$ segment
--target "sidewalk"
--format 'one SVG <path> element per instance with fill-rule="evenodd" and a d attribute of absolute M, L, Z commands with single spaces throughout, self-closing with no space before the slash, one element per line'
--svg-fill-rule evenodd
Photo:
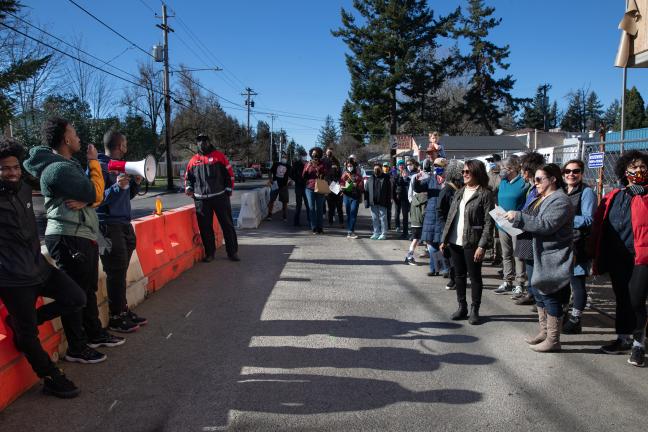
<path fill-rule="evenodd" d="M 614 336 L 610 319 L 594 311 L 586 312 L 584 335 L 564 337 L 564 353 L 541 355 L 528 350 L 522 338 L 536 330 L 535 318 L 528 307 L 515 306 L 509 298 L 491 293 L 498 284 L 493 267 L 484 267 L 487 276 L 482 309 L 486 322 L 478 327 L 448 320 L 456 307 L 455 292 L 444 290 L 445 279 L 427 277 L 427 268 L 403 265 L 407 241 L 369 241 L 369 213 L 362 208 L 358 240 L 347 240 L 343 229 L 328 229 L 319 237 L 279 221 L 264 222 L 259 229 L 239 231 L 241 263 L 227 261 L 223 250 L 212 264 L 199 264 L 136 308 L 151 324 L 129 337 L 125 346 L 105 350 L 109 361 L 96 365 L 63 364 L 67 373 L 82 387 L 81 397 L 67 401 L 44 397 L 36 387 L 0 414 L 0 426 L 7 431 L 55 430 L 80 431 L 200 431 L 220 430 L 417 431 L 467 429 L 497 431 L 525 430 L 540 431 L 562 430 L 591 431 L 645 429 L 645 396 L 648 392 L 647 370 L 629 367 L 625 357 L 598 355 L 597 347 Z"/>

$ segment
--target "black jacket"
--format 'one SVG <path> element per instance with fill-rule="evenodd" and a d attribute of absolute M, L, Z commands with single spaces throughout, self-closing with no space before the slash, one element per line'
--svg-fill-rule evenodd
<path fill-rule="evenodd" d="M 42 255 L 32 200 L 32 189 L 22 181 L 20 188 L 15 192 L 0 185 L 0 286 L 7 287 L 20 287 L 38 285 L 45 282 L 50 273 L 52 268 Z"/>
<path fill-rule="evenodd" d="M 393 197 L 395 202 L 408 202 L 408 192 L 411 180 L 411 178 L 409 175 L 404 177 L 399 173 L 394 182 Z"/>
<path fill-rule="evenodd" d="M 379 205 L 385 207 L 389 207 L 391 204 L 391 200 L 392 184 L 390 176 L 387 174 L 382 174 L 377 177 L 373 175 L 368 178 L 366 184 L 365 196 L 366 200 L 366 205 L 370 206 L 375 205 Z"/>
<path fill-rule="evenodd" d="M 494 201 L 491 190 L 487 188 L 479 187 L 471 197 L 466 204 L 464 214 L 463 247 L 469 249 L 474 249 L 478 247 L 485 249 L 492 245 L 492 227 L 493 221 L 489 213 L 494 207 Z M 459 206 L 464 194 L 465 186 L 456 192 L 452 200 L 448 215 L 440 242 L 447 243 L 450 236 L 450 230 L 453 229 L 454 222 L 459 214 Z"/>
<path fill-rule="evenodd" d="M 305 165 L 301 159 L 298 159 L 293 162 L 290 174 L 290 178 L 294 181 L 295 187 L 306 188 L 306 180 L 304 180 L 303 173 Z"/>

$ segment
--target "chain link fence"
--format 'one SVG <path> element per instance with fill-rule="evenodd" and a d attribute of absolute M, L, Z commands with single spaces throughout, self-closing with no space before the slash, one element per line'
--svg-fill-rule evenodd
<path fill-rule="evenodd" d="M 637 150 L 648 152 L 648 138 L 643 139 L 632 139 L 616 141 L 600 142 L 584 142 L 553 147 L 553 152 L 548 159 L 561 166 L 568 161 L 572 159 L 582 159 L 585 163 L 584 181 L 598 190 L 600 195 L 604 195 L 618 185 L 618 180 L 615 174 L 614 169 L 617 162 L 624 151 L 633 150 Z M 589 168 L 588 163 L 591 153 L 603 153 L 603 168 Z M 537 150 L 542 152 L 542 149 Z"/>

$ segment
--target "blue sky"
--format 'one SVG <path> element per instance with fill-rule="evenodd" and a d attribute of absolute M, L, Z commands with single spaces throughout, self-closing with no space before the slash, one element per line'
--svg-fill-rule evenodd
<path fill-rule="evenodd" d="M 171 0 L 166 3 L 177 16 L 168 22 L 177 31 L 170 36 L 170 57 L 173 65 L 182 63 L 192 68 L 220 66 L 225 68 L 225 72 L 199 72 L 195 75 L 206 87 L 235 103 L 243 105 L 242 89 L 248 86 L 260 94 L 255 98 L 257 110 L 277 112 L 275 127 L 287 129 L 288 135 L 306 147 L 314 143 L 323 118 L 329 114 L 337 119 L 349 88 L 349 76 L 344 60 L 345 45 L 329 33 L 340 25 L 340 7 L 351 9 L 351 0 L 237 0 Z M 554 86 L 549 95 L 564 108 L 566 94 L 573 89 L 587 87 L 597 92 L 606 106 L 621 94 L 621 70 L 612 66 L 619 40 L 618 23 L 624 10 L 625 0 L 489 0 L 488 4 L 496 8 L 496 16 L 502 17 L 502 24 L 492 32 L 491 40 L 500 45 L 510 44 L 510 72 L 517 79 L 514 94 L 520 97 L 532 97 L 538 84 L 546 82 Z M 32 21 L 68 41 L 82 36 L 86 50 L 103 59 L 111 59 L 124 51 L 128 45 L 66 0 L 22 0 L 30 12 Z M 159 22 L 152 14 L 161 10 L 160 0 L 116 0 L 106 1 L 74 0 L 142 47 L 148 48 L 161 40 L 161 31 L 154 26 Z M 146 54 L 131 48 L 112 62 L 116 66 L 134 72 L 138 61 L 146 61 Z M 629 70 L 629 87 L 635 85 L 648 97 L 648 70 Z M 439 14 L 445 14 L 466 2 L 455 0 L 430 1 L 429 6 Z M 223 100 L 225 111 L 245 121 L 245 111 Z M 206 54 L 185 27 L 190 29 L 210 50 Z M 259 119 L 270 122 L 269 115 L 258 113 L 251 118 L 254 126 Z M 282 111 L 310 119 L 289 118 Z M 125 84 L 115 83 L 118 93 Z"/>

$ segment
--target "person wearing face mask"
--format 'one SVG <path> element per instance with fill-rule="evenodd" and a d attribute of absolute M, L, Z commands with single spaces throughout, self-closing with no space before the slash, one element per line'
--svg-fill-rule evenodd
<path fill-rule="evenodd" d="M 277 197 L 282 204 L 282 213 L 283 221 L 287 222 L 287 209 L 289 198 L 289 189 L 288 191 L 290 167 L 287 162 L 287 157 L 285 152 L 281 152 L 281 156 L 279 162 L 274 162 L 271 168 L 268 183 L 268 187 L 271 187 L 270 200 L 268 206 L 268 213 L 266 218 L 267 222 L 272 220 L 272 211 L 274 207 L 274 204 L 277 199 Z"/>
<path fill-rule="evenodd" d="M 444 186 L 439 195 L 437 206 L 437 212 L 440 225 L 444 228 L 446 223 L 452 202 L 455 194 L 463 185 L 463 179 L 462 172 L 464 165 L 463 161 L 454 160 L 450 160 L 445 170 L 445 179 Z M 450 251 L 447 247 L 442 253 L 448 264 L 449 270 L 449 280 L 446 286 L 446 290 L 454 290 L 456 286 L 455 273 L 455 269 L 452 264 Z"/>
<path fill-rule="evenodd" d="M 14 348 L 23 353 L 37 376 L 43 380 L 43 393 L 62 398 L 71 398 L 79 395 L 79 390 L 53 362 L 42 346 L 38 336 L 38 325 L 61 315 L 67 335 L 72 321 L 80 330 L 82 326 L 80 313 L 86 302 L 86 296 L 82 289 L 62 271 L 50 265 L 42 254 L 32 202 L 32 189 L 23 181 L 20 163 L 24 153 L 23 146 L 10 138 L 0 138 L 0 297 L 8 313 L 5 319 L 6 327 L 12 331 Z M 51 297 L 55 301 L 36 308 L 35 302 L 39 296 Z M 77 193 L 86 195 L 85 199 L 93 199 L 94 188 L 90 187 Z"/>
<path fill-rule="evenodd" d="M 432 173 L 427 180 L 428 184 L 427 201 L 421 236 L 420 240 L 426 242 L 429 255 L 430 256 L 428 276 L 437 276 L 441 273 L 446 278 L 449 274 L 449 267 L 447 261 L 439 251 L 439 245 L 442 232 L 444 227 L 438 215 L 437 206 L 440 193 L 443 188 L 443 184 L 445 180 L 445 168 L 448 163 L 446 159 L 442 158 L 438 158 L 434 160 Z"/>
<path fill-rule="evenodd" d="M 234 181 L 233 169 L 226 156 L 221 152 L 217 151 L 206 134 L 199 134 L 196 139 L 198 151 L 188 163 L 185 175 L 185 193 L 194 199 L 197 219 L 205 253 L 204 262 L 208 263 L 214 260 L 216 248 L 213 227 L 213 218 L 214 212 L 222 229 L 228 258 L 232 261 L 240 261 L 238 254 L 238 243 L 232 215 L 230 198 L 233 191 Z"/>
<path fill-rule="evenodd" d="M 387 225 L 387 213 L 388 209 L 391 204 L 391 193 L 392 189 L 389 175 L 384 173 L 380 163 L 375 163 L 373 170 L 373 175 L 368 179 L 365 192 L 366 206 L 371 207 L 373 231 L 372 240 L 386 240 L 388 228 Z"/>
<path fill-rule="evenodd" d="M 335 214 L 337 213 L 338 222 L 340 227 L 344 227 L 343 204 L 343 198 L 342 194 L 336 194 L 332 192 L 326 195 L 326 203 L 328 211 L 328 219 L 329 225 L 333 224 Z M 332 182 L 339 182 L 343 173 L 340 167 L 334 163 L 330 168 L 326 178 L 329 184 Z"/>
<path fill-rule="evenodd" d="M 420 173 L 419 164 L 416 159 L 412 158 L 408 160 L 408 168 L 410 175 L 410 184 L 408 190 L 408 200 L 410 204 L 410 212 L 409 216 L 412 235 L 411 243 L 404 261 L 405 265 L 411 265 L 416 266 L 417 264 L 414 257 L 414 253 L 419 243 L 421 236 L 427 201 L 427 174 Z"/>
<path fill-rule="evenodd" d="M 565 322 L 563 328 L 563 334 L 578 334 L 582 332 L 581 315 L 585 308 L 587 299 L 586 284 L 586 279 L 590 271 L 591 263 L 586 251 L 586 243 L 590 234 L 597 201 L 596 195 L 592 188 L 583 182 L 583 177 L 585 166 L 583 161 L 576 159 L 567 162 L 563 167 L 563 175 L 566 186 L 565 191 L 572 202 L 575 210 L 574 225 L 574 253 L 575 259 L 574 272 L 571 279 L 573 305 L 570 317 Z"/>
<path fill-rule="evenodd" d="M 45 233 L 45 244 L 51 257 L 56 261 L 58 267 L 84 290 L 87 301 L 81 313 L 82 325 L 80 330 L 75 321 L 66 331 L 68 347 L 64 360 L 86 364 L 93 364 L 105 361 L 107 356 L 93 348 L 104 346 L 117 346 L 124 343 L 124 339 L 111 335 L 104 329 L 99 317 L 96 293 L 98 286 L 99 241 L 103 238 L 100 234 L 98 217 L 95 209 L 104 199 L 104 179 L 96 150 L 93 145 L 88 145 L 87 153 L 90 179 L 73 155 L 81 150 L 81 142 L 72 124 L 64 118 L 52 117 L 45 122 L 42 128 L 44 146 L 33 147 L 24 163 L 25 170 L 39 179 L 47 217 L 47 225 Z"/>
<path fill-rule="evenodd" d="M 501 179 L 498 190 L 497 201 L 499 206 L 506 211 L 516 211 L 521 210 L 525 202 L 526 195 L 529 185 L 525 182 L 520 174 L 520 161 L 518 156 L 509 156 L 502 163 L 502 167 L 499 174 Z M 503 283 L 493 292 L 496 294 L 505 294 L 512 291 L 514 296 L 522 297 L 525 294 L 524 289 L 527 278 L 524 266 L 524 262 L 520 259 L 514 256 L 514 252 L 516 244 L 516 238 L 510 235 L 498 227 L 499 233 L 499 239 L 502 251 L 503 271 Z"/>
<path fill-rule="evenodd" d="M 302 174 L 306 184 L 306 196 L 310 213 L 310 224 L 313 234 L 323 234 L 323 219 L 325 195 L 314 191 L 318 179 L 325 179 L 329 171 L 329 167 L 323 160 L 323 150 L 319 147 L 315 147 L 310 150 L 311 159 L 305 166 Z"/>
<path fill-rule="evenodd" d="M 299 155 L 293 162 L 290 176 L 294 183 L 295 187 L 295 213 L 293 223 L 296 227 L 301 226 L 300 218 L 302 206 L 304 206 L 308 225 L 310 225 L 310 213 L 305 194 L 306 184 L 303 175 L 304 168 L 306 164 L 306 153 L 304 153 Z"/>
<path fill-rule="evenodd" d="M 642 368 L 645 363 L 646 300 L 648 293 L 648 154 L 634 150 L 624 152 L 615 165 L 615 173 L 622 187 L 617 188 L 605 195 L 595 213 L 592 234 L 592 243 L 594 247 L 593 273 L 598 275 L 609 273 L 616 300 L 615 324 L 617 339 L 613 342 L 600 348 L 606 354 L 621 354 L 631 351 L 628 363 Z"/>
<path fill-rule="evenodd" d="M 407 240 L 409 237 L 409 218 L 410 204 L 408 198 L 408 192 L 410 181 L 410 171 L 414 165 L 410 163 L 406 166 L 404 161 L 400 160 L 398 164 L 398 171 L 394 180 L 393 194 L 396 212 L 395 221 L 396 229 L 401 231 L 400 240 Z M 401 221 L 401 214 L 402 216 L 402 224 Z"/>
<path fill-rule="evenodd" d="M 490 158 L 486 158 L 488 170 L 489 186 L 492 191 L 496 206 L 498 204 L 497 197 L 501 180 L 500 174 L 501 168 L 501 156 L 498 154 L 492 154 Z M 490 258 L 493 266 L 501 266 L 502 262 L 502 254 L 501 245 L 499 239 L 499 231 L 494 223 L 493 225 L 493 237 L 494 239 L 493 246 L 490 252 Z"/>
<path fill-rule="evenodd" d="M 561 347 L 560 341 L 563 313 L 563 304 L 569 299 L 570 291 L 569 285 L 573 270 L 573 235 L 574 209 L 570 200 L 563 190 L 564 184 L 560 167 L 555 164 L 547 164 L 535 172 L 534 181 L 538 195 L 526 211 L 508 211 L 505 215 L 506 219 L 512 222 L 513 226 L 531 234 L 532 240 L 533 270 L 530 281 L 535 293 L 538 313 L 539 333 L 535 337 L 525 339 L 532 350 L 543 353 L 560 351 Z"/>
<path fill-rule="evenodd" d="M 351 158 L 345 165 L 345 170 L 340 179 L 340 184 L 342 189 L 343 201 L 346 210 L 347 218 L 347 238 L 352 239 L 357 239 L 358 237 L 355 233 L 355 228 L 360 200 L 364 192 L 363 177 L 357 173 L 357 165 Z"/>
<path fill-rule="evenodd" d="M 393 191 L 394 186 L 395 182 L 395 178 L 392 174 L 391 166 L 389 162 L 384 162 L 382 165 L 382 170 L 384 175 L 386 175 L 390 182 L 390 186 L 392 191 L 392 197 L 394 196 Z M 392 202 L 387 210 L 387 224 L 388 230 L 392 230 Z"/>

